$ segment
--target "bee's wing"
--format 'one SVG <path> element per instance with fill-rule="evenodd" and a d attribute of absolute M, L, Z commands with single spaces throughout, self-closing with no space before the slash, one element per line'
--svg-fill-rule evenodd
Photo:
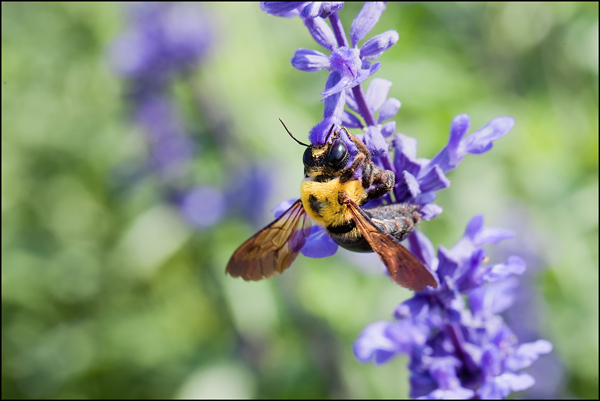
<path fill-rule="evenodd" d="M 349 198 L 345 198 L 344 201 L 348 206 L 357 227 L 375 252 L 377 253 L 386 266 L 393 281 L 402 286 L 410 289 L 414 291 L 421 291 L 425 286 L 429 285 L 433 287 L 437 287 L 437 281 L 429 270 L 425 267 L 421 261 L 408 250 L 394 237 L 379 230 L 359 206 Z"/>
<path fill-rule="evenodd" d="M 274 276 L 276 272 L 281 273 L 290 266 L 303 246 L 310 231 L 311 222 L 303 207 L 301 200 L 298 200 L 277 219 L 249 239 L 236 250 L 229 261 L 225 272 L 234 277 L 241 277 L 246 281 L 250 280 L 254 281 Z"/>

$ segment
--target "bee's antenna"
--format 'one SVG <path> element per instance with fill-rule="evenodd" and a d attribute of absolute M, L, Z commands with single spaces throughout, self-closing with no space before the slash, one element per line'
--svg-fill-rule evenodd
<path fill-rule="evenodd" d="M 325 140 L 325 143 L 327 143 L 335 126 L 335 124 L 332 124 L 332 125 L 329 131 Z"/>
<path fill-rule="evenodd" d="M 308 145 L 296 139 L 288 129 L 284 123 L 281 119 L 280 117 L 279 120 L 282 124 L 287 132 L 295 141 L 301 145 L 306 147 L 310 147 L 310 145 Z"/>

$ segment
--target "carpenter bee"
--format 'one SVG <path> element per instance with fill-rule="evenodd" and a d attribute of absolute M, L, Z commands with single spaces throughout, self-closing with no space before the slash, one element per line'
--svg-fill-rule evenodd
<path fill-rule="evenodd" d="M 436 279 L 420 260 L 399 243 L 412 232 L 421 217 L 418 206 L 409 204 L 389 204 L 366 209 L 360 208 L 370 200 L 381 198 L 394 187 L 395 177 L 392 171 L 382 169 L 372 162 L 370 152 L 363 142 L 351 134 L 343 127 L 341 132 L 332 126 L 323 145 L 307 145 L 297 140 L 280 120 L 289 135 L 297 142 L 307 148 L 303 156 L 305 178 L 301 185 L 301 197 L 278 218 L 249 239 L 234 252 L 225 270 L 232 276 L 254 281 L 274 276 L 276 272 L 282 273 L 296 258 L 310 232 L 311 219 L 323 226 L 334 241 L 346 249 L 357 252 L 376 252 L 386 266 L 392 279 L 402 286 L 418 292 L 428 285 L 437 287 Z M 350 166 L 346 167 L 350 155 L 346 144 L 341 137 L 342 132 L 354 143 L 358 152 Z M 362 170 L 360 180 L 354 177 L 355 171 Z"/>

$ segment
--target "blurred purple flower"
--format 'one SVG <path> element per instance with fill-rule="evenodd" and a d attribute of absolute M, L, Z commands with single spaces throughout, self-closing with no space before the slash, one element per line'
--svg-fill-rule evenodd
<path fill-rule="evenodd" d="M 186 120 L 182 118 L 181 107 L 172 94 L 172 85 L 176 79 L 185 79 L 187 74 L 207 58 L 214 45 L 215 37 L 213 23 L 214 19 L 201 5 L 188 3 L 143 2 L 127 4 L 128 27 L 112 44 L 109 53 L 110 60 L 117 75 L 126 80 L 130 104 L 134 121 L 142 128 L 148 148 L 149 171 L 158 177 L 166 199 L 178 208 L 183 218 L 195 227 L 206 228 L 216 224 L 226 215 L 236 215 L 256 224 L 270 190 L 270 180 L 268 172 L 263 168 L 251 163 L 241 170 L 234 171 L 226 166 L 221 166 L 232 176 L 231 185 L 219 188 L 215 186 L 192 184 L 192 160 L 201 156 L 200 150 L 193 139 Z M 202 111 L 202 93 L 193 93 L 199 100 L 195 106 Z"/>
<path fill-rule="evenodd" d="M 218 188 L 206 186 L 200 186 L 189 190 L 184 193 L 178 206 L 183 217 L 192 225 L 201 228 L 207 228 L 212 226 L 221 220 L 225 216 L 227 203 L 225 194 Z"/>
<path fill-rule="evenodd" d="M 169 2 L 142 2 L 128 4 L 128 28 L 113 43 L 110 50 L 110 59 L 117 74 L 126 79 L 161 81 L 169 79 L 172 74 L 184 72 L 193 67 L 210 52 L 214 39 L 213 28 L 210 20 L 201 6 L 191 3 Z"/>
<path fill-rule="evenodd" d="M 150 153 L 149 163 L 153 171 L 165 179 L 174 179 L 186 174 L 188 165 L 195 152 L 193 143 L 188 135 L 175 105 L 170 98 L 163 96 L 152 96 L 140 99 L 135 114 L 134 119 L 143 129 Z"/>
<path fill-rule="evenodd" d="M 228 214 L 238 216 L 258 227 L 263 221 L 264 206 L 272 191 L 272 186 L 271 175 L 268 168 L 260 164 L 252 162 L 242 168 L 234 169 L 230 174 L 231 179 L 228 182 L 225 192 L 227 203 Z"/>

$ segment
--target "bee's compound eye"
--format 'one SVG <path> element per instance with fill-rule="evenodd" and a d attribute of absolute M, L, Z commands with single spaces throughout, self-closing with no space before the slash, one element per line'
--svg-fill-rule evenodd
<path fill-rule="evenodd" d="M 303 164 L 306 166 L 313 166 L 315 162 L 314 163 L 314 159 L 312 155 L 311 147 L 308 147 L 305 151 L 303 155 Z"/>
<path fill-rule="evenodd" d="M 348 152 L 347 148 L 344 142 L 340 139 L 336 139 L 333 143 L 329 152 L 326 158 L 326 162 L 329 166 L 334 167 L 338 167 L 336 168 L 343 167 L 341 164 L 345 163 Z"/>

